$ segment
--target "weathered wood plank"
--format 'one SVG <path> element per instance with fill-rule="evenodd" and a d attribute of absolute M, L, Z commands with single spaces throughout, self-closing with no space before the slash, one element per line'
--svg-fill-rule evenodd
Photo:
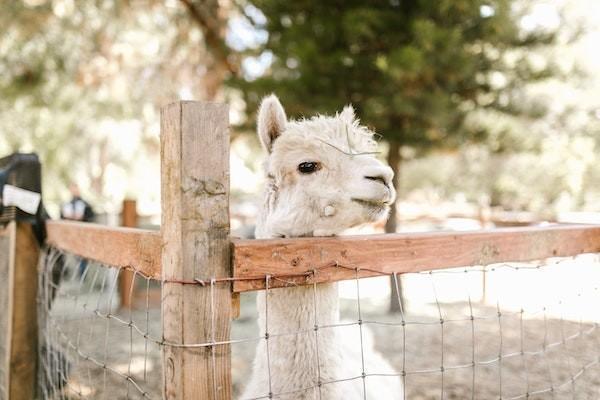
<path fill-rule="evenodd" d="M 587 252 L 600 252 L 600 225 L 555 225 L 542 227 L 503 228 L 486 231 L 417 233 L 320 238 L 309 238 L 262 240 L 233 240 L 233 274 L 238 279 L 233 286 L 234 292 L 264 289 L 264 279 L 250 279 L 259 276 L 295 275 L 337 262 L 345 266 L 376 269 L 388 273 L 403 273 L 451 267 L 514 261 L 530 261 L 556 256 L 569 256 Z M 71 252 L 109 264 L 120 265 L 134 265 L 155 279 L 160 279 L 160 240 L 157 232 L 106 227 L 97 225 L 62 221 L 49 221 L 48 226 L 50 243 Z M 355 272 L 346 269 L 331 268 L 319 272 L 317 282 L 335 281 L 355 278 Z M 311 279 L 289 277 L 288 281 L 299 283 L 312 283 Z M 378 275 L 364 269 L 359 276 L 364 277 Z M 280 281 L 274 280 L 273 287 L 285 285 Z M 111 235 L 115 230 L 121 233 L 116 237 Z M 117 252 L 105 250 L 113 248 L 121 249 Z"/>
<path fill-rule="evenodd" d="M 265 279 L 251 279 L 267 275 L 286 277 L 282 280 L 271 280 L 271 287 L 285 286 L 287 282 L 301 283 L 328 282 L 356 278 L 355 268 L 360 267 L 359 277 L 380 275 L 370 269 L 387 273 L 403 273 L 454 267 L 489 264 L 503 262 L 532 261 L 557 256 L 570 256 L 582 253 L 600 252 L 600 226 L 572 225 L 555 226 L 497 229 L 489 231 L 418 233 L 338 237 L 261 240 L 237 240 L 233 242 L 234 292 L 264 289 Z M 293 277 L 315 269 L 320 269 L 314 277 Z M 336 263 L 350 268 L 335 268 Z"/>
<path fill-rule="evenodd" d="M 162 309 L 163 336 L 167 342 L 179 344 L 194 344 L 228 340 L 230 331 L 231 299 L 230 283 L 219 282 L 215 286 L 185 285 L 171 281 L 230 277 L 229 204 L 229 150 L 228 109 L 227 105 L 212 103 L 178 102 L 163 108 L 161 114 L 162 241 L 163 289 Z M 164 398 L 169 399 L 231 399 L 230 347 L 226 345 L 200 348 L 177 347 L 166 345 L 163 349 L 164 383 Z"/>
<path fill-rule="evenodd" d="M 37 350 L 38 346 L 37 311 L 36 295 L 37 291 L 37 268 L 39 257 L 39 246 L 30 224 L 18 222 L 16 229 L 13 279 L 12 328 L 10 351 L 9 399 L 14 400 L 29 400 L 35 398 L 37 377 Z"/>
<path fill-rule="evenodd" d="M 60 220 L 62 221 L 47 221 L 47 243 L 58 248 L 85 258 L 97 261 L 108 265 L 122 267 L 126 266 L 135 269 L 144 275 L 157 280 L 161 279 L 160 259 L 161 255 L 161 241 L 160 232 L 140 229 L 117 227 L 111 227 L 95 224 Z"/>
<path fill-rule="evenodd" d="M 12 317 L 14 278 L 13 274 L 14 268 L 14 254 L 16 230 L 16 222 L 11 222 L 4 227 L 0 227 L 0 399 L 8 399 L 9 390 L 10 357 L 11 351 L 12 323 Z"/>

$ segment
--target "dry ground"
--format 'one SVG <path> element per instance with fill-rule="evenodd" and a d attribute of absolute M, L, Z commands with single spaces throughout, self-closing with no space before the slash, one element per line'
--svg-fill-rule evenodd
<path fill-rule="evenodd" d="M 501 399 L 519 398 L 542 399 L 600 399 L 600 367 L 597 363 L 600 355 L 600 331 L 595 324 L 549 318 L 545 320 L 543 311 L 533 314 L 502 310 L 500 319 L 496 306 L 473 303 L 473 312 L 466 301 L 440 305 L 445 323 L 440 323 L 436 304 L 422 305 L 406 315 L 407 325 L 401 326 L 401 316 L 382 313 L 383 308 L 362 299 L 363 320 L 378 322 L 365 324 L 377 350 L 389 360 L 397 372 L 406 371 L 406 399 Z M 124 322 L 99 316 L 92 311 L 99 308 L 101 313 L 106 312 L 106 305 L 97 293 L 89 291 L 85 294 L 73 282 L 65 284 L 54 304 L 49 333 L 51 342 L 62 347 L 61 352 L 71 361 L 66 389 L 55 388 L 51 398 L 117 399 L 142 398 L 142 391 L 150 398 L 159 399 L 162 377 L 159 346 L 143 336 L 128 324 L 130 311 L 114 311 Z M 249 375 L 256 342 L 232 345 L 232 359 L 235 399 Z M 242 295 L 242 316 L 234 322 L 232 334 L 234 338 L 258 336 L 253 294 Z M 131 316 L 135 326 L 153 338 L 160 338 L 160 311 L 155 309 L 134 311 Z M 356 301 L 343 300 L 342 315 L 345 320 L 356 320 Z M 43 361 L 55 370 L 61 365 L 52 349 Z M 128 374 L 136 384 L 125 379 Z"/>

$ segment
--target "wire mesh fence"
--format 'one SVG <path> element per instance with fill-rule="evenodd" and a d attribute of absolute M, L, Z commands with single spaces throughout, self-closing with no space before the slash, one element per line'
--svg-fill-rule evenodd
<path fill-rule="evenodd" d="M 403 309 L 398 313 L 388 313 L 386 298 L 389 288 L 389 275 L 340 282 L 340 322 L 326 323 L 319 318 L 324 312 L 317 283 L 301 288 L 305 296 L 303 304 L 289 304 L 306 314 L 305 325 L 286 324 L 267 312 L 276 292 L 295 289 L 269 289 L 269 281 L 287 277 L 265 276 L 266 287 L 260 304 L 267 318 L 258 318 L 254 292 L 242 294 L 241 316 L 232 323 L 231 339 L 223 342 L 208 340 L 204 343 L 168 343 L 163 339 L 160 313 L 161 283 L 135 273 L 134 282 L 138 295 L 132 308 L 120 308 L 116 283 L 123 268 L 102 265 L 49 248 L 40 261 L 39 297 L 40 317 L 40 391 L 44 399 L 99 398 L 162 398 L 161 346 L 173 346 L 205 349 L 215 358 L 218 349 L 231 349 L 234 398 L 253 399 L 325 399 L 328 387 L 357 387 L 361 398 L 377 398 L 394 379 L 402 382 L 405 393 L 397 398 L 418 399 L 461 399 L 596 398 L 600 392 L 600 256 L 588 255 L 548 260 L 540 263 L 509 263 L 392 275 L 404 294 Z M 277 346 L 287 346 L 289 353 L 310 352 L 317 361 L 313 372 L 297 387 L 282 386 L 277 371 L 281 361 Z M 344 376 L 330 376 L 323 363 L 332 346 L 348 345 L 353 351 Z M 265 384 L 249 397 L 242 397 L 249 375 L 264 365 Z M 219 285 L 230 285 L 230 279 L 207 279 L 195 282 L 213 289 Z M 197 373 L 215 377 L 215 368 Z M 219 312 L 212 302 L 209 306 L 213 316 Z"/>
<path fill-rule="evenodd" d="M 87 260 L 53 249 L 48 249 L 40 260 L 38 297 L 39 337 L 39 392 L 44 399 L 101 398 L 111 399 L 130 398 L 161 398 L 162 369 L 160 348 L 155 339 L 160 337 L 160 306 L 151 307 L 152 292 L 158 286 L 149 279 L 135 273 L 134 283 L 142 297 L 138 299 L 142 306 L 138 309 L 120 307 L 117 283 L 123 268 L 113 268 Z"/>

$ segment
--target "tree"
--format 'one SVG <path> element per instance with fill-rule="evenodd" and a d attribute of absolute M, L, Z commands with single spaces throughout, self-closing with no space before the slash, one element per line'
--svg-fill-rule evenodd
<path fill-rule="evenodd" d="M 236 59 L 232 57 L 226 42 L 227 20 L 234 9 L 227 1 L 200 1 L 185 0 L 167 5 L 163 1 L 125 2 L 89 1 L 78 4 L 68 1 L 20 0 L 4 4 L 0 16 L 0 153 L 36 151 L 43 163 L 45 199 L 51 204 L 60 202 L 61 193 L 65 193 L 69 181 L 78 181 L 93 201 L 116 211 L 124 194 L 158 198 L 158 186 L 139 185 L 140 164 L 158 165 L 158 107 L 181 97 L 193 97 L 205 100 L 213 100 L 220 95 L 223 80 L 236 71 Z M 125 185 L 114 185 L 117 180 L 130 180 Z"/>
<path fill-rule="evenodd" d="M 546 78 L 552 74 L 552 65 L 546 62 L 534 64 L 530 58 L 531 50 L 551 44 L 555 33 L 540 29 L 525 31 L 519 28 L 519 20 L 529 11 L 519 2 L 508 0 L 469 0 L 363 1 L 301 0 L 290 2 L 271 0 L 251 0 L 251 4 L 265 15 L 264 21 L 253 19 L 257 28 L 268 31 L 268 39 L 262 48 L 251 50 L 250 58 L 263 51 L 272 56 L 272 61 L 266 73 L 256 79 L 234 80 L 230 84 L 241 89 L 249 110 L 253 111 L 264 94 L 274 91 L 285 101 L 287 110 L 294 116 L 338 110 L 345 103 L 353 103 L 363 121 L 375 128 L 389 144 L 388 160 L 396 174 L 395 186 L 399 184 L 402 149 L 409 146 L 420 154 L 438 148 L 455 148 L 467 142 L 486 138 L 486 130 L 483 124 L 470 125 L 465 123 L 465 118 L 471 111 L 491 109 L 504 114 L 521 114 L 532 110 L 523 105 L 520 89 L 526 83 Z M 396 209 L 394 205 L 386 229 L 389 233 L 396 231 Z"/>
<path fill-rule="evenodd" d="M 234 9 L 234 5 L 232 2 L 215 0 L 207 1 L 180 0 L 187 10 L 190 18 L 202 32 L 208 60 L 205 60 L 206 70 L 203 77 L 203 91 L 207 100 L 214 100 L 219 93 L 226 78 L 231 75 L 236 76 L 239 70 L 239 61 L 235 54 L 226 43 L 227 25 L 228 20 Z"/>

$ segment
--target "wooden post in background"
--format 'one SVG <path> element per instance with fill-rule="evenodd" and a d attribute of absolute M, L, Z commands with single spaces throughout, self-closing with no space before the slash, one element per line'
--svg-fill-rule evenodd
<path fill-rule="evenodd" d="M 216 283 L 214 287 L 170 282 L 176 280 L 210 279 L 230 276 L 229 197 L 229 150 L 228 105 L 216 103 L 176 102 L 161 109 L 161 143 L 162 215 L 161 219 L 163 284 L 162 303 L 163 336 L 166 342 L 181 344 L 194 344 L 216 342 L 229 340 L 232 296 L 229 283 Z M 199 347 L 174 347 L 167 344 L 163 348 L 164 399 L 231 399 L 231 374 L 230 345 Z"/>
<path fill-rule="evenodd" d="M 135 297 L 135 288 L 131 291 L 131 287 L 134 283 L 134 275 L 132 271 L 123 269 L 120 271 L 119 282 L 119 290 L 121 302 L 121 307 L 126 308 L 132 307 L 132 297 Z M 122 226 L 135 228 L 138 224 L 137 204 L 135 200 L 129 199 L 125 199 L 122 206 L 121 223 Z"/>
<path fill-rule="evenodd" d="M 0 298 L 0 340 L 0 398 L 7 398 L 11 400 L 27 400 L 34 399 L 36 390 L 37 356 L 38 343 L 37 339 L 37 307 L 36 303 L 37 283 L 37 268 L 39 256 L 39 246 L 30 224 L 22 222 L 11 222 L 4 228 L 0 228 L 0 285 L 1 289 Z"/>

